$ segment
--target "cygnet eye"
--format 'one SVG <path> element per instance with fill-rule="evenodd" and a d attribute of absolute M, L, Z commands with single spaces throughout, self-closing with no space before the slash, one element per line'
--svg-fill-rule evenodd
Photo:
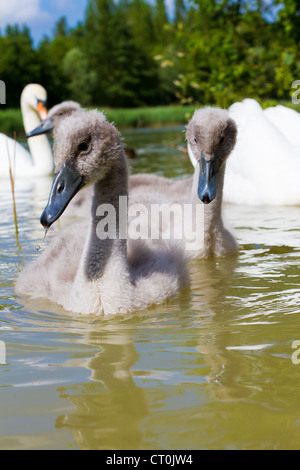
<path fill-rule="evenodd" d="M 220 140 L 220 143 L 223 143 L 224 141 L 224 136 L 222 136 Z"/>
<path fill-rule="evenodd" d="M 81 151 L 86 151 L 88 149 L 88 145 L 86 141 L 83 141 L 79 143 L 78 146 L 78 150 Z"/>
<path fill-rule="evenodd" d="M 197 145 L 197 140 L 198 139 L 194 138 L 194 141 Z"/>

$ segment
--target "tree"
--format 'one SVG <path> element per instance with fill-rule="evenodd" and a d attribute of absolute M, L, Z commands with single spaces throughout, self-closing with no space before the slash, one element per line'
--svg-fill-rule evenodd
<path fill-rule="evenodd" d="M 65 17 L 61 17 L 57 22 L 55 26 L 54 33 L 54 37 L 62 37 L 66 38 L 69 34 L 67 23 L 67 21 Z"/>
<path fill-rule="evenodd" d="M 94 94 L 94 102 L 103 105 L 109 104 L 108 92 L 107 87 L 112 82 L 114 71 L 113 58 L 116 41 L 118 41 L 114 32 L 113 23 L 115 8 L 113 0 L 91 0 L 88 7 L 85 23 L 85 35 L 86 39 L 84 47 L 84 50 L 88 58 L 90 68 L 95 71 L 97 78 L 97 87 Z"/>
<path fill-rule="evenodd" d="M 37 51 L 38 59 L 41 66 L 40 69 L 40 83 L 47 89 L 49 106 L 54 105 L 68 98 L 70 94 L 63 67 L 63 62 L 64 58 L 69 51 L 76 46 L 76 41 L 71 33 L 69 32 L 65 18 L 61 18 L 56 24 L 54 31 L 54 37 L 50 40 L 47 36 L 39 45 Z"/>
<path fill-rule="evenodd" d="M 101 106 L 137 106 L 173 103 L 215 104 L 226 107 L 235 101 L 248 97 L 264 100 L 269 99 L 288 99 L 291 92 L 291 84 L 300 75 L 300 0 L 175 0 L 175 17 L 168 19 L 165 0 L 156 0 L 152 3 L 147 0 L 90 0 L 85 18 L 76 28 L 70 29 L 65 18 L 58 20 L 51 37 L 45 37 L 35 50 L 27 27 L 10 26 L 0 38 L 0 79 L 5 81 L 7 86 L 7 102 L 9 106 L 18 106 L 22 88 L 31 81 L 41 83 L 48 91 L 49 106 L 69 98 L 79 101 L 84 105 L 91 104 Z"/>
<path fill-rule="evenodd" d="M 68 51 L 63 60 L 63 69 L 68 81 L 67 87 L 70 94 L 70 98 L 78 102 L 83 106 L 91 105 L 93 92 L 96 82 L 96 75 L 94 71 L 89 70 L 87 58 L 83 51 L 77 47 L 76 47 Z"/>
<path fill-rule="evenodd" d="M 169 24 L 169 22 L 166 9 L 165 1 L 163 0 L 156 0 L 155 6 L 154 9 L 154 28 L 156 43 L 159 45 L 165 45 L 167 40 L 167 31 Z"/>
<path fill-rule="evenodd" d="M 184 22 L 184 21 L 186 17 L 186 9 L 184 0 L 175 0 L 175 24 L 177 25 L 180 23 Z"/>
<path fill-rule="evenodd" d="M 131 30 L 135 44 L 139 45 L 141 49 L 144 50 L 151 54 L 156 44 L 155 39 L 155 35 L 153 15 L 153 7 L 148 3 L 144 0 L 134 0 L 129 4 L 128 19 L 128 24 Z"/>
<path fill-rule="evenodd" d="M 95 71 L 97 79 L 97 84 L 94 95 L 94 102 L 99 105 L 125 106 L 129 107 L 157 103 L 159 83 L 157 65 L 145 44 L 145 40 L 138 33 L 136 18 L 132 13 L 132 6 L 126 0 L 116 3 L 112 0 L 92 0 L 89 5 L 85 26 L 86 30 L 87 46 L 86 51 L 91 69 Z M 151 21 L 145 10 L 145 18 L 151 29 Z M 137 7 L 142 7 L 141 2 L 136 2 Z"/>
<path fill-rule="evenodd" d="M 22 30 L 17 26 L 11 26 L 7 27 L 5 36 L 0 36 L 0 77 L 6 84 L 6 91 L 7 97 L 6 102 L 9 107 L 20 107 L 20 96 L 23 89 L 29 82 L 38 82 L 40 74 L 40 66 L 37 55 L 32 46 L 32 42 L 28 28 L 24 26 Z"/>
<path fill-rule="evenodd" d="M 275 2 L 280 5 L 284 7 L 280 9 L 278 16 L 279 20 L 281 23 L 286 35 L 292 37 L 299 46 L 300 39 L 300 0 L 284 0 L 284 2 Z"/>

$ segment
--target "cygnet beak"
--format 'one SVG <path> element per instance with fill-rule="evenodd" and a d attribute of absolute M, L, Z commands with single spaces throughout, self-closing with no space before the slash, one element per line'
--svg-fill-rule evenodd
<path fill-rule="evenodd" d="M 59 173 L 55 174 L 54 177 L 47 205 L 41 216 L 40 222 L 45 229 L 48 229 L 61 215 L 64 211 L 71 200 L 79 190 L 82 184 L 82 177 L 76 170 L 72 169 L 65 163 Z"/>
<path fill-rule="evenodd" d="M 219 167 L 215 156 L 216 155 L 212 154 L 209 159 L 202 151 L 200 161 L 197 163 L 200 165 L 200 169 L 198 187 L 198 196 L 201 201 L 206 204 L 210 203 L 215 199 L 217 192 L 219 172 Z"/>
<path fill-rule="evenodd" d="M 39 135 L 49 133 L 53 130 L 53 123 L 52 118 L 48 117 L 48 118 L 41 122 L 39 126 L 38 126 L 34 129 L 28 133 L 26 134 L 26 138 L 28 138 Z"/>

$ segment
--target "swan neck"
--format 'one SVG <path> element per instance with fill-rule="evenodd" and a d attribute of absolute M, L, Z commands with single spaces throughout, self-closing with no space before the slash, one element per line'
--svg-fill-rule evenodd
<path fill-rule="evenodd" d="M 51 147 L 49 143 L 48 139 L 46 135 L 41 135 L 28 139 L 28 144 L 29 148 L 33 161 L 34 166 L 38 173 L 39 169 L 42 174 L 51 174 L 53 170 L 53 160 Z M 31 131 L 41 123 L 41 122 L 37 113 L 27 102 L 24 98 L 21 101 L 21 108 L 25 133 L 27 133 Z"/>

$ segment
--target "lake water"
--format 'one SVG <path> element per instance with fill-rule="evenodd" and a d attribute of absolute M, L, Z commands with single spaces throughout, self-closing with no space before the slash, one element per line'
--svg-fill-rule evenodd
<path fill-rule="evenodd" d="M 0 381 L 1 392 L 0 421 L 0 449 L 153 449 L 300 449 L 300 366 L 294 342 L 300 339 L 300 207 L 260 208 L 229 205 L 224 207 L 225 220 L 235 233 L 240 246 L 239 253 L 226 259 L 193 261 L 191 265 L 192 286 L 173 301 L 138 313 L 111 317 L 97 318 L 75 315 L 45 300 L 25 301 L 14 294 L 13 284 L 23 264 L 36 257 L 51 235 L 43 242 L 44 233 L 38 219 L 48 197 L 51 178 L 17 184 L 17 207 L 21 246 L 16 245 L 9 184 L 1 181 L 0 194 L 0 261 L 1 265 L 0 324 Z M 177 147 L 185 143 L 182 128 L 123 132 L 127 143 L 137 149 L 137 157 L 132 162 L 132 172 L 154 172 L 171 177 L 192 173 L 192 167 L 185 156 Z"/>

